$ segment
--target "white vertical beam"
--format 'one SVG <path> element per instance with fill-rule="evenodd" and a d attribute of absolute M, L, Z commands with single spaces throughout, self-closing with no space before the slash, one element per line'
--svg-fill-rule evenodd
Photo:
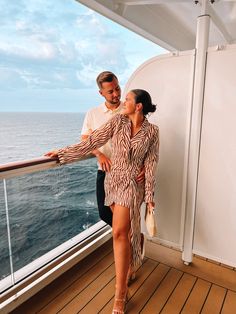
<path fill-rule="evenodd" d="M 200 148 L 200 143 L 202 120 L 203 100 L 204 96 L 205 76 L 207 52 L 209 37 L 210 16 L 206 14 L 207 12 L 207 0 L 202 0 L 202 15 L 198 16 L 197 23 L 196 48 L 196 59 L 194 79 L 194 86 L 192 104 L 191 122 L 190 131 L 189 150 L 187 182 L 186 212 L 185 218 L 184 237 L 182 260 L 187 264 L 192 262 L 192 254 L 194 230 L 196 203 L 198 172 Z"/>
<path fill-rule="evenodd" d="M 8 243 L 9 255 L 10 268 L 11 276 L 11 282 L 13 286 L 15 283 L 14 271 L 13 266 L 13 256 L 12 252 L 11 237 L 10 227 L 9 214 L 8 202 L 7 191 L 6 181 L 4 178 L 3 182 L 4 186 L 4 190 L 5 206 L 6 214 L 7 232 Z"/>

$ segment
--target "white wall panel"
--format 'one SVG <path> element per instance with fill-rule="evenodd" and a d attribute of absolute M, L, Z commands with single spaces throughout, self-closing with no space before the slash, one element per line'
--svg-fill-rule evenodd
<path fill-rule="evenodd" d="M 232 45 L 221 51 L 210 49 L 208 53 L 204 102 L 200 161 L 196 213 L 194 244 L 194 252 L 202 256 L 208 257 L 235 267 L 236 265 L 236 156 L 236 45 Z"/>
<path fill-rule="evenodd" d="M 185 199 L 185 185 L 187 148 L 189 133 L 189 128 L 192 88 L 192 81 L 194 65 L 194 51 L 190 51 L 175 55 L 169 54 L 152 58 L 138 68 L 131 77 L 125 88 L 124 95 L 129 89 L 142 88 L 150 92 L 154 103 L 157 104 L 157 111 L 148 119 L 152 122 L 158 125 L 160 129 L 160 160 L 158 168 L 157 179 L 156 200 L 158 211 L 158 237 L 162 242 L 182 248 L 182 227 L 184 215 Z"/>

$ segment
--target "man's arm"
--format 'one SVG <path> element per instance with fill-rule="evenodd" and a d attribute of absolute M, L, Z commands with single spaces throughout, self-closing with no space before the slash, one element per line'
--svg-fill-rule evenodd
<path fill-rule="evenodd" d="M 96 156 L 99 163 L 103 171 L 110 171 L 111 163 L 110 159 L 105 155 L 97 149 L 96 149 L 92 151 L 92 154 Z M 84 140 L 85 140 L 90 136 L 88 135 L 81 135 L 81 139 Z M 92 133 L 92 131 L 90 128 L 90 133 Z"/>

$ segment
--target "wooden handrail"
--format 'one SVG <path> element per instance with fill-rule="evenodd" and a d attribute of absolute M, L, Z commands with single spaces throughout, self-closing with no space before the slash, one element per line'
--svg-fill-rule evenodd
<path fill-rule="evenodd" d="M 37 158 L 35 158 L 33 159 L 20 161 L 12 162 L 0 165 L 0 173 L 7 171 L 23 168 L 24 168 L 36 165 L 48 163 L 53 161 L 57 161 L 57 158 L 41 157 Z"/>
<path fill-rule="evenodd" d="M 36 158 L 33 159 L 20 161 L 12 162 L 4 164 L 0 164 L 0 180 L 21 175 L 32 173 L 38 171 L 46 170 L 59 166 L 59 162 L 57 158 L 51 158 L 44 156 Z M 85 156 L 84 156 L 76 161 L 72 163 L 92 158 L 94 158 L 94 155 L 90 154 Z"/>

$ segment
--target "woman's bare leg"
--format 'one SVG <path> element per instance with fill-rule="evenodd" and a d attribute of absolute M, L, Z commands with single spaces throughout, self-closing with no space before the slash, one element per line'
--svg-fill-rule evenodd
<path fill-rule="evenodd" d="M 129 208 L 119 205 L 115 204 L 113 207 L 113 242 L 115 263 L 116 277 L 116 294 L 115 298 L 120 299 L 124 298 L 127 290 L 127 277 L 130 261 L 130 243 L 129 239 L 130 223 L 130 219 Z M 119 305 L 115 303 L 114 308 Z"/>

